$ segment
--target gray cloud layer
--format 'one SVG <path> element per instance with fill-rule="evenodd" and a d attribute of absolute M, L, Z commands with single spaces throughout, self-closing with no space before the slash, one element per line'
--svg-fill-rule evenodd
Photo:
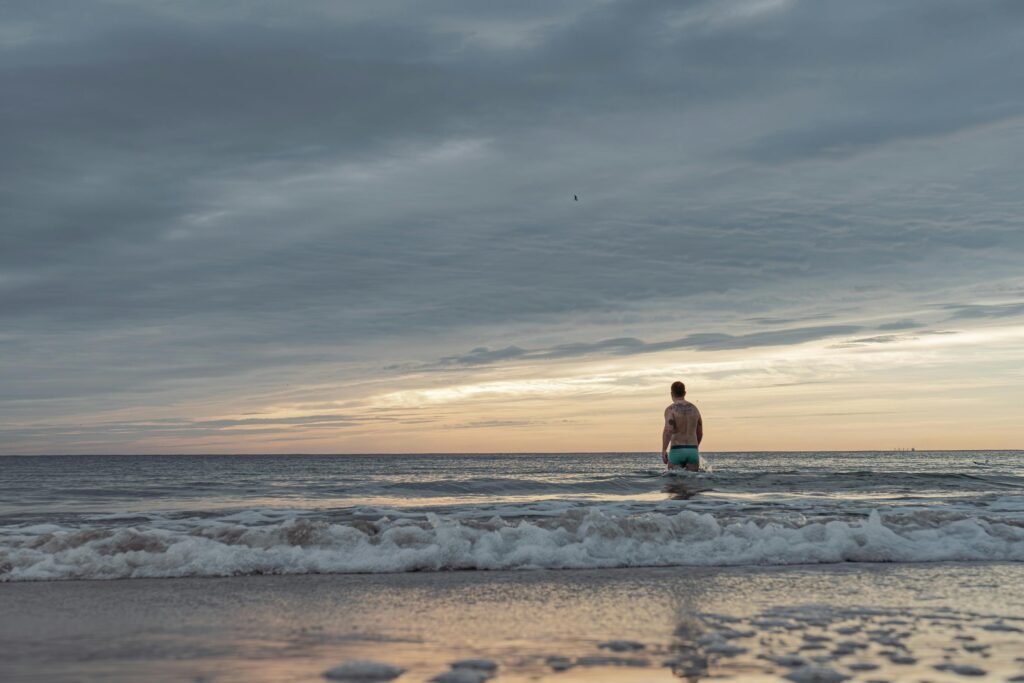
<path fill-rule="evenodd" d="M 678 349 L 691 349 L 705 351 L 730 350 L 795 344 L 858 332 L 862 327 L 849 325 L 832 325 L 757 332 L 743 335 L 733 335 L 722 333 L 704 333 L 688 335 L 682 338 L 658 342 L 646 342 L 638 338 L 628 337 L 607 339 L 591 343 L 578 342 L 540 349 L 524 349 L 514 345 L 494 350 L 483 347 L 478 347 L 463 355 L 443 357 L 437 365 L 441 367 L 487 365 L 513 360 L 540 360 L 581 357 L 599 354 L 618 355 L 633 355 Z"/>
<path fill-rule="evenodd" d="M 1023 315 L 1020 303 L 948 298 L 987 281 L 1018 276 L 1024 242 L 1018 149 L 1024 140 L 1024 72 L 1012 67 L 1024 59 L 1024 5 L 1014 0 L 857 2 L 531 2 L 496 7 L 448 0 L 425 7 L 389 1 L 356 9 L 330 2 L 224 2 L 140 3 L 47 1 L 5 7 L 0 27 L 0 368 L 7 414 L 21 420 L 69 411 L 68 399 L 160 402 L 186 385 L 229 393 L 261 373 L 268 388 L 315 364 L 343 364 L 352 377 L 400 362 L 446 357 L 449 364 L 472 365 L 525 357 L 551 359 L 596 353 L 629 354 L 668 348 L 708 350 L 783 344 L 854 330 L 885 301 L 892 331 L 916 327 L 912 302 L 950 302 L 946 313 L 959 321 Z M 548 343 L 568 320 L 591 331 L 578 343 Z M 814 327 L 764 332 L 756 328 L 814 320 Z M 634 335 L 675 340 L 645 343 Z"/>
<path fill-rule="evenodd" d="M 1024 314 L 1024 302 L 1013 302 L 1002 304 L 989 305 L 975 304 L 957 304 L 944 306 L 946 310 L 951 311 L 951 319 L 999 318 L 1016 317 Z"/>

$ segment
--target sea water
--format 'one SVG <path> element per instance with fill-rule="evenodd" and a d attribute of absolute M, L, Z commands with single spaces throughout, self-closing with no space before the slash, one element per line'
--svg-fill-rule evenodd
<path fill-rule="evenodd" d="M 328 573 L 365 573 L 462 570 L 764 565 L 854 562 L 1024 562 L 1024 452 L 721 453 L 710 456 L 713 472 L 667 474 L 656 453 L 437 455 L 34 456 L 0 458 L 0 581 Z"/>

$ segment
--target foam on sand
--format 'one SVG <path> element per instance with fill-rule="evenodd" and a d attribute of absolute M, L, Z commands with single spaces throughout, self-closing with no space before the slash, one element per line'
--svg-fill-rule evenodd
<path fill-rule="evenodd" d="M 497 672 L 498 666 L 497 662 L 487 659 L 463 659 L 451 663 L 451 669 L 465 669 L 482 672 L 489 675 L 493 675 Z"/>
<path fill-rule="evenodd" d="M 476 669 L 462 668 L 453 668 L 448 671 L 442 673 L 430 679 L 430 683 L 483 683 L 492 675 Z"/>
<path fill-rule="evenodd" d="M 840 683 L 849 679 L 851 677 L 840 673 L 831 668 L 822 666 L 807 665 L 794 669 L 783 677 L 795 683 Z"/>
<path fill-rule="evenodd" d="M 398 677 L 406 670 L 389 664 L 367 660 L 353 660 L 331 668 L 323 673 L 324 677 L 330 680 L 345 681 L 353 683 L 369 683 L 379 681 L 388 681 Z"/>

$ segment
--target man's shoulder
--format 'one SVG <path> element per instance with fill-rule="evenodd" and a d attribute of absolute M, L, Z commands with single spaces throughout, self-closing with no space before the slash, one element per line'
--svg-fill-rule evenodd
<path fill-rule="evenodd" d="M 699 414 L 699 410 L 697 406 L 693 403 L 689 401 L 683 401 L 673 405 L 682 411 L 687 413 L 696 412 Z"/>

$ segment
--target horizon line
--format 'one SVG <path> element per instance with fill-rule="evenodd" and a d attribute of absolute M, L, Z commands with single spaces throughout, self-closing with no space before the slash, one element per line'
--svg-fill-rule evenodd
<path fill-rule="evenodd" d="M 16 453 L 0 454 L 0 458 L 7 457 L 95 457 L 100 456 L 123 457 L 165 457 L 194 456 L 249 457 L 259 456 L 304 457 L 313 456 L 330 457 L 457 456 L 509 456 L 572 455 L 634 455 L 649 454 L 657 457 L 657 451 L 520 451 L 516 452 L 488 451 L 425 451 L 423 452 L 348 452 L 326 453 L 300 452 L 265 453 L 250 453 L 242 452 L 220 453 L 215 452 L 203 453 L 133 453 L 129 452 L 113 453 Z M 989 448 L 987 449 L 845 449 L 823 450 L 710 450 L 701 452 L 709 454 L 780 454 L 813 453 L 825 454 L 844 453 L 1024 453 L 1024 448 Z"/>

